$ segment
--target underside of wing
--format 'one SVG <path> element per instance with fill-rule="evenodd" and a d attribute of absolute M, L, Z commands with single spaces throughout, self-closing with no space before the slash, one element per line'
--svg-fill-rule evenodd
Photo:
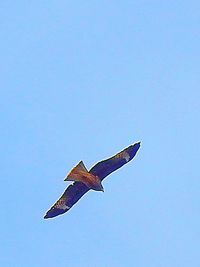
<path fill-rule="evenodd" d="M 90 173 L 97 176 L 102 180 L 111 173 L 113 172 L 124 165 L 125 164 L 132 160 L 136 154 L 140 146 L 140 142 L 139 142 L 126 148 L 112 157 L 102 161 L 98 163 L 93 167 L 91 168 Z"/>
<path fill-rule="evenodd" d="M 62 195 L 50 209 L 49 209 L 44 217 L 45 219 L 54 217 L 62 214 L 66 212 L 90 189 L 87 186 L 80 182 L 75 182 L 71 185 L 69 185 Z"/>

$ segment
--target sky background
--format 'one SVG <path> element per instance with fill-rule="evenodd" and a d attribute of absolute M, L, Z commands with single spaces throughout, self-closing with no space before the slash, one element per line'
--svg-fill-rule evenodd
<path fill-rule="evenodd" d="M 79 267 L 147 267 L 200 267 L 200 179 L 199 175 L 200 125 L 200 5 L 199 1 L 104 1 L 36 1 L 6 1 L 0 2 L 0 83 L 1 93 L 0 102 L 1 132 L 0 149 L 1 175 L 0 266 L 7 267 Z M 50 220 L 43 220 L 44 214 L 63 192 L 69 183 L 62 181 L 70 169 L 82 159 L 88 169 L 100 160 L 107 158 L 136 141 L 142 141 L 141 147 L 134 160 L 104 180 L 105 193 L 97 192 L 88 192 L 68 213 Z"/>

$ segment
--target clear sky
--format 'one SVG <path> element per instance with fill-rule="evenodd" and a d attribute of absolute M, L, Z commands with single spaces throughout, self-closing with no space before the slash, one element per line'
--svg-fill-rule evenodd
<path fill-rule="evenodd" d="M 200 177 L 199 173 L 200 127 L 200 1 L 132 1 L 63 1 L 12 1 L 8 0 L 0 2 L 0 46 L 1 130 L 0 149 L 1 175 L 0 266 L 5 267 L 133 267 L 200 267 Z M 112 155 L 136 141 L 141 141 L 142 145 L 134 160 L 107 178 L 103 183 L 105 192 L 89 192 L 66 214 L 51 220 L 43 220 L 46 211 L 64 191 L 68 184 L 62 180 L 70 169 L 82 159 L 88 168 L 97 162 Z"/>

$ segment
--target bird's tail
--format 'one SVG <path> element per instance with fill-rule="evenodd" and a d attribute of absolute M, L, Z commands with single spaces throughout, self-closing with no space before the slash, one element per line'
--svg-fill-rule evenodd
<path fill-rule="evenodd" d="M 80 161 L 70 172 L 67 176 L 66 175 L 65 181 L 72 181 L 81 182 L 86 185 L 89 189 L 92 189 L 98 191 L 104 191 L 101 181 L 98 177 L 89 172 L 88 171 L 82 161 Z"/>
<path fill-rule="evenodd" d="M 83 176 L 87 176 L 89 173 L 84 164 L 83 161 L 80 161 L 70 172 L 65 178 L 64 180 L 67 181 L 79 181 L 83 180 L 80 178 Z"/>

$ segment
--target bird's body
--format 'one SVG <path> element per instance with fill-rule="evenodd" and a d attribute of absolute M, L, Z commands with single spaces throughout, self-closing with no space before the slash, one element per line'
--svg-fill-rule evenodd
<path fill-rule="evenodd" d="M 64 180 L 67 181 L 78 181 L 83 183 L 90 189 L 92 189 L 98 191 L 104 191 L 102 186 L 101 181 L 99 177 L 94 175 L 87 170 L 83 162 L 84 161 L 80 161 L 70 172 L 66 177 Z"/>
<path fill-rule="evenodd" d="M 81 160 L 70 172 L 65 178 L 66 181 L 74 181 L 74 183 L 68 186 L 68 187 L 63 194 L 55 204 L 49 209 L 44 217 L 45 219 L 54 217 L 64 213 L 68 211 L 83 195 L 91 189 L 98 191 L 103 191 L 103 187 L 101 183 L 104 178 L 114 171 L 121 167 L 128 162 L 133 159 L 137 152 L 140 146 L 140 142 L 130 146 L 118 153 L 112 157 L 97 163 L 95 166 L 91 168 L 89 173 Z"/>

